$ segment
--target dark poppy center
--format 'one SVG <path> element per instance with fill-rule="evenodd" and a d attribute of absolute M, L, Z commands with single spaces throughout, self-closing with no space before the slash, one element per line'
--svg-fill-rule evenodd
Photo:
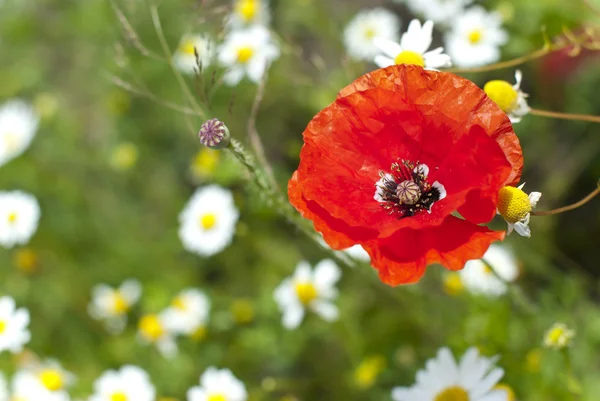
<path fill-rule="evenodd" d="M 390 215 L 396 215 L 398 219 L 413 216 L 423 211 L 431 212 L 433 204 L 446 196 L 446 192 L 444 186 L 437 181 L 432 184 L 428 182 L 429 167 L 426 165 L 404 160 L 400 160 L 391 165 L 390 173 L 380 172 L 380 179 L 375 183 L 376 189 L 374 199 L 379 202 L 383 208 L 387 210 Z"/>

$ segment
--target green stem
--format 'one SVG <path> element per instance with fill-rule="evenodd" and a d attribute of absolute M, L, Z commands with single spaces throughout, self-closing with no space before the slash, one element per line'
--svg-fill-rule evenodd
<path fill-rule="evenodd" d="M 152 5 L 150 9 L 155 30 L 160 42 L 166 58 L 184 94 L 196 112 L 205 120 L 206 116 L 203 110 L 196 100 L 190 89 L 180 72 L 173 63 L 172 53 L 169 47 L 162 28 L 160 19 L 156 5 Z"/>

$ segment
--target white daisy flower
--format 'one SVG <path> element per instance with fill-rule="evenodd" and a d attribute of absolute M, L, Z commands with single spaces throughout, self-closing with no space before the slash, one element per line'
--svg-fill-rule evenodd
<path fill-rule="evenodd" d="M 14 354 L 22 351 L 24 345 L 30 341 L 30 333 L 27 327 L 29 324 L 30 318 L 28 310 L 24 308 L 17 309 L 13 298 L 6 296 L 0 298 L 0 352 L 7 350 Z"/>
<path fill-rule="evenodd" d="M 215 50 L 215 44 L 207 35 L 191 34 L 182 37 L 173 58 L 173 62 L 178 69 L 184 73 L 189 74 L 194 74 L 199 70 L 198 61 L 199 60 L 201 64 L 202 70 L 206 69 L 210 64 Z M 199 56 L 197 61 L 196 53 Z"/>
<path fill-rule="evenodd" d="M 572 341 L 575 336 L 575 331 L 571 329 L 563 323 L 556 323 L 545 333 L 544 340 L 544 346 L 548 348 L 558 349 L 562 349 L 568 347 L 572 345 Z"/>
<path fill-rule="evenodd" d="M 358 244 L 344 250 L 343 252 L 347 253 L 349 256 L 358 261 L 363 262 L 370 262 L 370 257 L 366 250 L 360 245 L 359 246 Z"/>
<path fill-rule="evenodd" d="M 147 314 L 141 317 L 138 323 L 138 337 L 140 341 L 146 344 L 154 344 L 162 355 L 167 358 L 174 357 L 178 352 L 178 348 L 175 339 L 175 334 L 170 330 L 168 317 L 166 313 L 164 312 L 158 314 Z"/>
<path fill-rule="evenodd" d="M 179 216 L 180 223 L 179 236 L 186 250 L 204 256 L 211 256 L 221 251 L 231 243 L 239 215 L 235 206 L 232 193 L 228 190 L 215 185 L 211 185 L 198 189 L 189 201 Z"/>
<path fill-rule="evenodd" d="M 492 63 L 498 61 L 500 57 L 500 52 L 499 47 L 507 42 L 508 36 L 506 32 L 501 28 L 502 24 L 502 19 L 500 14 L 495 12 L 489 13 L 483 8 L 479 6 L 474 6 L 463 13 L 457 16 L 453 23 L 452 30 L 446 34 L 446 49 L 454 64 L 459 67 L 476 67 Z"/>
<path fill-rule="evenodd" d="M 36 401 L 45 400 L 44 396 L 47 394 L 40 386 L 31 386 L 30 383 L 24 382 L 22 381 L 17 372 L 13 377 L 12 382 L 12 386 L 11 396 L 5 401 Z"/>
<path fill-rule="evenodd" d="M 208 318 L 210 307 L 210 302 L 205 293 L 197 289 L 191 288 L 182 291 L 174 298 L 170 306 L 165 311 L 165 320 L 169 330 L 177 334 L 181 334 L 191 336 L 195 334 L 199 331 L 204 331 Z"/>
<path fill-rule="evenodd" d="M 494 367 L 495 359 L 479 356 L 478 350 L 474 347 L 469 348 L 458 364 L 449 349 L 444 347 L 439 350 L 437 356 L 426 363 L 426 368 L 417 372 L 415 384 L 410 388 L 397 387 L 392 390 L 392 399 L 396 401 L 438 401 L 442 400 L 463 401 L 506 401 L 506 391 L 494 388 L 504 374 L 503 369 Z"/>
<path fill-rule="evenodd" d="M 230 370 L 226 369 L 218 369 L 214 367 L 208 367 L 200 377 L 200 386 L 196 386 L 189 389 L 187 393 L 187 401 L 246 401 L 248 397 L 246 389 L 243 383 L 234 376 Z"/>
<path fill-rule="evenodd" d="M 529 96 L 521 90 L 520 87 L 522 79 L 522 74 L 520 70 L 516 70 L 515 75 L 516 82 L 514 86 L 504 80 L 493 80 L 486 83 L 483 88 L 485 92 L 509 117 L 512 123 L 516 123 L 520 122 L 522 117 L 528 114 L 530 110 L 526 98 Z"/>
<path fill-rule="evenodd" d="M 136 366 L 127 365 L 122 367 L 119 371 L 110 370 L 103 373 L 101 377 L 96 380 L 94 384 L 94 393 L 87 401 L 154 401 L 156 396 L 155 389 L 151 382 L 147 373 L 142 369 Z"/>
<path fill-rule="evenodd" d="M 227 26 L 236 29 L 252 25 L 267 25 L 270 18 L 268 4 L 267 0 L 233 0 L 233 9 L 227 20 Z"/>
<path fill-rule="evenodd" d="M 224 42 L 218 49 L 218 59 L 221 65 L 228 69 L 223 78 L 224 82 L 230 86 L 234 86 L 238 84 L 246 74 L 251 81 L 256 83 L 260 82 L 269 64 L 278 58 L 280 53 L 279 49 L 271 37 L 270 31 L 266 28 L 262 26 L 254 26 L 244 29 L 233 31 L 226 36 Z"/>
<path fill-rule="evenodd" d="M 347 25 L 344 31 L 344 42 L 346 50 L 350 57 L 356 60 L 361 60 L 372 61 L 375 56 L 379 53 L 379 49 L 375 45 L 372 40 L 376 37 L 392 41 L 397 41 L 400 27 L 400 20 L 395 14 L 383 8 L 379 7 L 360 11 Z"/>
<path fill-rule="evenodd" d="M 513 254 L 502 245 L 492 244 L 485 253 L 482 259 L 468 261 L 463 269 L 458 273 L 463 284 L 466 289 L 473 293 L 491 296 L 497 296 L 505 294 L 507 290 L 507 283 L 514 282 L 517 278 L 519 274 L 519 270 L 517 262 Z"/>
<path fill-rule="evenodd" d="M 339 313 L 337 306 L 332 303 L 338 294 L 335 284 L 341 278 L 341 269 L 331 260 L 327 259 L 318 263 L 312 272 L 310 264 L 304 261 L 299 263 L 293 276 L 284 280 L 274 291 L 274 298 L 283 314 L 282 321 L 283 326 L 288 329 L 297 328 L 303 319 L 306 309 L 310 309 L 328 321 L 334 321 L 338 319 Z"/>
<path fill-rule="evenodd" d="M 29 146 L 38 129 L 39 117 L 32 106 L 21 100 L 11 100 L 0 105 L 0 166 L 21 155 Z"/>
<path fill-rule="evenodd" d="M 17 399 L 20 399 L 18 394 L 37 394 L 39 400 L 50 401 L 69 401 L 70 397 L 66 389 L 75 382 L 75 376 L 71 373 L 62 368 L 58 362 L 53 360 L 48 360 L 36 366 L 18 371 L 13 378 L 13 388 Z"/>
<path fill-rule="evenodd" d="M 41 212 L 39 205 L 35 197 L 20 191 L 11 191 L 9 192 L 0 192 L 0 245 L 7 248 L 11 248 L 18 244 L 22 245 L 27 243 L 36 231 Z"/>
<path fill-rule="evenodd" d="M 451 66 L 451 61 L 449 56 L 443 53 L 443 48 L 439 47 L 433 50 L 427 51 L 432 43 L 433 21 L 426 21 L 422 26 L 419 20 L 415 19 L 410 22 L 407 32 L 402 35 L 400 44 L 390 40 L 377 37 L 372 41 L 383 54 L 375 56 L 374 61 L 381 68 L 396 64 L 411 64 L 418 65 L 427 69 L 435 69 L 449 67 Z"/>
<path fill-rule="evenodd" d="M 514 230 L 520 235 L 526 237 L 531 237 L 531 232 L 529 226 L 530 214 L 531 210 L 536 207 L 537 203 L 542 196 L 542 192 L 532 192 L 528 195 L 522 190 L 524 183 L 518 187 L 507 186 L 500 189 L 498 196 L 498 206 L 497 204 L 498 213 L 504 218 L 508 225 L 508 230 L 507 234 L 509 234 Z"/>
<path fill-rule="evenodd" d="M 463 12 L 466 6 L 473 2 L 471 0 L 396 0 L 396 2 L 405 2 L 411 11 L 416 14 L 422 15 L 425 19 L 433 21 L 437 23 L 452 23 L 453 19 Z"/>
<path fill-rule="evenodd" d="M 88 312 L 94 319 L 104 321 L 106 327 L 109 332 L 116 334 L 120 333 L 125 327 L 127 320 L 127 314 L 134 304 L 140 299 L 142 290 L 141 284 L 136 279 L 127 279 L 117 288 L 113 288 L 105 284 L 98 284 L 92 290 L 92 298 L 88 307 Z"/>

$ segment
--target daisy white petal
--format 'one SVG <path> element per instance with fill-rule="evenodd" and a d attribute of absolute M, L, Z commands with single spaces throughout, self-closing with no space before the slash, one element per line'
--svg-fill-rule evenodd
<path fill-rule="evenodd" d="M 179 216 L 180 224 L 179 235 L 185 249 L 202 256 L 210 256 L 219 252 L 229 245 L 233 238 L 239 213 L 235 206 L 231 192 L 215 185 L 199 188 L 189 201 Z"/>
<path fill-rule="evenodd" d="M 307 309 L 315 312 L 324 319 L 329 321 L 337 319 L 339 313 L 337 308 L 331 301 L 337 297 L 337 290 L 335 286 L 341 275 L 341 270 L 332 260 L 324 260 L 317 264 L 313 272 L 308 262 L 303 261 L 298 264 L 296 270 L 291 278 L 286 278 L 277 288 L 274 292 L 274 298 L 283 315 L 282 320 L 284 327 L 291 329 L 297 328 L 303 319 Z"/>
<path fill-rule="evenodd" d="M 19 99 L 14 99 L 6 102 L 0 105 L 0 167 L 13 159 L 19 156 L 28 148 L 34 137 L 38 128 L 40 118 L 31 105 Z"/>
<path fill-rule="evenodd" d="M 374 41 L 375 38 L 394 41 L 398 41 L 398 33 L 400 26 L 400 22 L 397 16 L 393 13 L 383 8 L 375 8 L 361 11 L 349 22 L 344 31 L 344 42 L 346 50 L 350 57 L 356 60 L 372 60 L 379 52 L 378 47 Z"/>
<path fill-rule="evenodd" d="M 503 369 L 493 368 L 489 358 L 480 357 L 475 349 L 469 349 L 458 366 L 448 348 L 443 348 L 438 351 L 437 357 L 426 362 L 426 369 L 418 372 L 416 383 L 408 388 L 394 388 L 392 395 L 393 401 L 424 401 L 447 400 L 470 400 L 479 401 L 495 393 L 493 386 L 499 381 L 503 374 Z"/>

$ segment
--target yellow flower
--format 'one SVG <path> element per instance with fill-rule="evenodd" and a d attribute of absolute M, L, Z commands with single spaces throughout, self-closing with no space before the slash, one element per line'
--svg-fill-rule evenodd
<path fill-rule="evenodd" d="M 203 147 L 196 155 L 193 160 L 190 169 L 195 178 L 200 179 L 204 179 L 212 176 L 216 170 L 219 164 L 220 159 L 220 155 L 219 151 L 215 150 L 205 147 Z"/>
<path fill-rule="evenodd" d="M 528 95 L 523 92 L 520 88 L 522 77 L 521 72 L 517 70 L 515 74 L 516 84 L 512 86 L 509 82 L 501 80 L 493 80 L 486 83 L 483 89 L 490 99 L 494 101 L 499 107 L 503 111 L 509 116 L 511 122 L 516 123 L 520 121 L 522 117 L 529 113 L 530 109 L 527 103 L 526 99 Z"/>
<path fill-rule="evenodd" d="M 27 274 L 32 274 L 37 270 L 38 266 L 38 257 L 36 253 L 31 249 L 27 248 L 17 250 L 14 254 L 14 263 L 17 268 L 23 272 Z"/>
<path fill-rule="evenodd" d="M 539 347 L 531 350 L 526 354 L 525 359 L 525 368 L 528 372 L 535 373 L 540 371 L 542 355 L 542 351 Z"/>
<path fill-rule="evenodd" d="M 460 294 L 464 291 L 464 285 L 459 274 L 455 272 L 450 272 L 445 274 L 443 280 L 444 290 L 447 294 L 452 296 L 456 296 Z"/>
<path fill-rule="evenodd" d="M 548 348 L 558 349 L 562 349 L 570 346 L 575 335 L 575 332 L 562 323 L 555 323 L 546 333 L 544 339 L 544 346 Z"/>
<path fill-rule="evenodd" d="M 385 358 L 380 355 L 375 355 L 366 358 L 361 362 L 354 372 L 354 381 L 357 386 L 362 389 L 367 389 L 373 386 L 378 376 L 383 372 L 387 365 Z"/>
<path fill-rule="evenodd" d="M 498 202 L 497 207 L 498 213 L 504 218 L 508 225 L 508 235 L 514 230 L 521 236 L 530 237 L 531 233 L 529 226 L 528 227 L 531 211 L 537 204 L 542 195 L 540 192 L 531 192 L 528 196 L 522 189 L 525 184 L 523 184 L 518 187 L 506 186 L 500 189 L 498 196 Z"/>

